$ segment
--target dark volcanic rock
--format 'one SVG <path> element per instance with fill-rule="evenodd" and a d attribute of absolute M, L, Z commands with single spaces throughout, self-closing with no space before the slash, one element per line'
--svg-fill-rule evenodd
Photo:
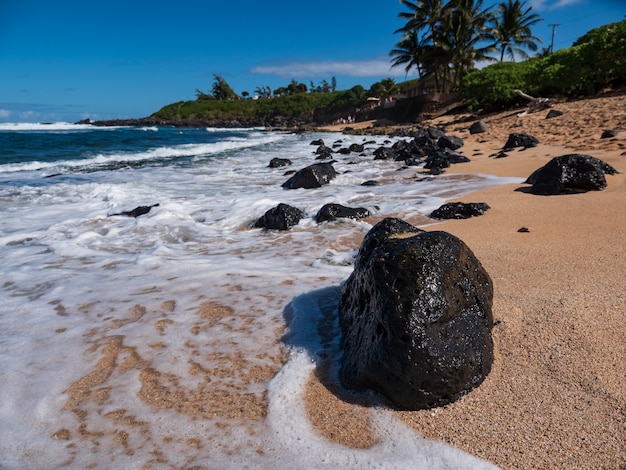
<path fill-rule="evenodd" d="M 424 231 L 398 218 L 385 218 L 376 224 L 365 236 L 360 246 L 355 262 L 355 268 L 360 267 L 370 257 L 373 250 L 384 241 L 391 237 L 400 236 L 424 232 Z"/>
<path fill-rule="evenodd" d="M 387 147 L 380 147 L 374 151 L 375 160 L 395 160 L 397 156 L 395 151 L 391 148 Z"/>
<path fill-rule="evenodd" d="M 531 184 L 530 192 L 543 195 L 565 194 L 578 193 L 604 189 L 607 185 L 605 174 L 613 174 L 617 173 L 614 168 L 601 160 L 591 156 L 578 154 L 570 154 L 553 158 L 552 160 L 529 176 L 525 183 Z"/>
<path fill-rule="evenodd" d="M 130 211 L 124 211 L 119 213 L 111 214 L 109 215 L 113 216 L 122 216 L 133 217 L 135 218 L 150 212 L 151 208 L 160 206 L 158 203 L 150 206 L 139 206 L 134 209 Z"/>
<path fill-rule="evenodd" d="M 445 204 L 433 211 L 430 215 L 431 218 L 442 219 L 466 219 L 471 217 L 483 215 L 486 211 L 490 209 L 490 206 L 485 203 L 470 203 L 454 202 Z"/>
<path fill-rule="evenodd" d="M 459 239 L 445 232 L 421 232 L 408 238 L 386 235 L 388 229 L 378 230 L 376 225 L 372 230 L 378 232 L 365 249 L 366 238 L 359 252 L 353 273 L 343 286 L 339 309 L 339 320 L 342 333 L 341 344 L 343 351 L 340 372 L 341 384 L 350 389 L 371 389 L 380 393 L 399 409 L 415 410 L 444 405 L 454 401 L 481 383 L 492 368 L 493 350 L 491 331 L 493 325 L 492 310 L 493 289 L 491 279 L 468 247 Z"/>
<path fill-rule="evenodd" d="M 539 142 L 536 138 L 530 135 L 522 133 L 511 133 L 508 138 L 508 139 L 503 148 L 503 149 L 507 150 L 518 147 L 528 148 L 537 146 Z"/>
<path fill-rule="evenodd" d="M 477 121 L 472 124 L 469 129 L 470 134 L 474 134 L 487 132 L 488 131 L 488 127 L 486 123 L 485 122 L 481 120 L 482 121 Z"/>
<path fill-rule="evenodd" d="M 292 189 L 303 188 L 308 189 L 320 187 L 326 184 L 336 176 L 336 172 L 331 163 L 317 163 L 304 168 L 295 173 L 289 180 L 282 184 L 282 187 L 286 189 Z"/>
<path fill-rule="evenodd" d="M 291 160 L 287 159 L 277 158 L 272 158 L 268 166 L 271 168 L 276 168 L 286 166 L 288 166 L 292 164 Z"/>
<path fill-rule="evenodd" d="M 546 116 L 546 119 L 549 119 L 561 116 L 562 114 L 563 116 L 563 112 L 554 109 L 550 109 Z"/>
<path fill-rule="evenodd" d="M 449 149 L 446 148 L 438 150 L 430 154 L 424 161 L 424 168 L 433 170 L 438 169 L 442 169 L 450 167 L 451 164 L 470 162 L 469 158 L 459 153 Z"/>
<path fill-rule="evenodd" d="M 316 154 L 325 158 L 330 158 L 333 152 L 333 150 L 329 147 L 323 144 L 316 149 Z"/>
<path fill-rule="evenodd" d="M 430 155 L 425 159 L 425 163 L 424 168 L 434 170 L 436 169 L 439 170 L 450 167 L 451 162 L 450 161 L 448 154 L 442 151 L 436 151 Z"/>
<path fill-rule="evenodd" d="M 447 148 L 451 150 L 456 150 L 463 146 L 464 142 L 462 138 L 448 135 L 444 135 L 437 140 L 437 145 L 442 148 Z"/>
<path fill-rule="evenodd" d="M 451 164 L 463 163 L 470 162 L 469 158 L 457 152 L 449 150 L 444 151 L 448 156 L 448 158 Z"/>
<path fill-rule="evenodd" d="M 355 143 L 354 143 L 349 146 L 349 151 L 352 152 L 356 153 L 360 153 L 364 151 L 364 145 Z"/>
<path fill-rule="evenodd" d="M 358 219 L 366 217 L 370 215 L 370 212 L 365 208 L 351 208 L 339 204 L 331 203 L 323 206 L 318 212 L 315 217 L 315 220 L 319 223 L 326 221 L 332 221 L 338 218 L 347 218 Z"/>
<path fill-rule="evenodd" d="M 615 137 L 618 135 L 618 131 L 616 130 L 604 130 L 601 135 L 602 140 L 603 139 L 606 138 L 610 138 Z"/>
<path fill-rule="evenodd" d="M 299 223 L 299 222 L 304 216 L 302 211 L 292 206 L 282 203 L 279 204 L 279 205 L 269 210 L 261 217 L 257 220 L 254 226 L 258 228 L 263 228 L 281 230 L 287 230 Z"/>

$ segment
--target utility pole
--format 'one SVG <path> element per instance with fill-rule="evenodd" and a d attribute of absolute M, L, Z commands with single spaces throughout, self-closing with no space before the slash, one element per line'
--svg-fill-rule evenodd
<path fill-rule="evenodd" d="M 560 26 L 560 24 L 550 24 L 547 26 L 552 27 L 552 35 L 550 49 L 550 54 L 553 53 L 554 41 L 556 27 Z"/>

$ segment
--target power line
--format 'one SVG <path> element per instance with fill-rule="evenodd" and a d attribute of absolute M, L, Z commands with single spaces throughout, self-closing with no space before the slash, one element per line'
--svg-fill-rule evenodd
<path fill-rule="evenodd" d="M 556 27 L 560 26 L 560 24 L 550 24 L 547 26 L 552 27 L 552 33 L 550 49 L 550 53 L 553 53 L 554 43 L 554 39 L 555 35 Z"/>

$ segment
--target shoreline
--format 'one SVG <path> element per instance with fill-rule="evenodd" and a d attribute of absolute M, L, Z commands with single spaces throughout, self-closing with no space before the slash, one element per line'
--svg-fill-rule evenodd
<path fill-rule="evenodd" d="M 448 134 L 460 136 L 466 141 L 460 150 L 472 162 L 453 165 L 446 174 L 485 174 L 525 178 L 556 156 L 572 153 L 589 154 L 612 165 L 620 174 L 607 176 L 608 187 L 603 191 L 554 196 L 538 196 L 519 191 L 528 185 L 512 184 L 480 190 L 457 199 L 463 202 L 486 202 L 492 207 L 485 215 L 465 220 L 452 220 L 421 227 L 427 230 L 444 230 L 464 240 L 482 263 L 494 281 L 494 368 L 483 384 L 456 402 L 445 407 L 415 412 L 393 412 L 406 424 L 425 437 L 443 441 L 504 468 L 618 468 L 626 462 L 624 415 L 626 408 L 625 378 L 626 328 L 624 324 L 626 272 L 626 140 L 626 96 L 620 95 L 557 104 L 554 108 L 565 113 L 558 118 L 546 119 L 547 110 L 519 117 L 513 110 L 484 117 L 490 131 L 472 136 L 467 130 L 471 122 L 458 115 L 445 116 L 423 124 L 446 126 Z M 336 429 L 354 429 L 353 434 L 339 441 L 353 446 L 368 446 L 369 432 L 362 427 L 369 409 L 342 402 L 316 378 L 311 378 L 307 394 L 309 418 L 323 436 L 333 436 Z M 540 139 L 538 147 L 508 152 L 508 158 L 494 158 L 512 132 L 528 133 Z M 619 130 L 617 137 L 601 140 L 602 131 L 608 129 Z M 529 229 L 528 233 L 517 232 L 522 226 Z"/>

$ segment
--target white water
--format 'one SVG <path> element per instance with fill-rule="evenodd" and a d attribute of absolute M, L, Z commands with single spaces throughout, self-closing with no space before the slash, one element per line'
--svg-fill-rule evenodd
<path fill-rule="evenodd" d="M 338 356 L 336 336 L 330 345 L 321 342 L 316 329 L 322 315 L 317 302 L 332 294 L 351 271 L 351 261 L 357 247 L 349 241 L 372 227 L 369 222 L 348 220 L 317 225 L 312 218 L 323 204 L 331 202 L 368 208 L 376 217 L 395 216 L 406 218 L 428 213 L 447 199 L 479 188 L 513 181 L 489 177 L 463 178 L 444 175 L 417 183 L 414 168 L 398 171 L 398 162 L 373 161 L 373 157 L 335 155 L 338 177 L 325 187 L 312 190 L 283 190 L 286 168 L 268 169 L 272 157 L 290 158 L 296 170 L 314 162 L 312 139 L 323 137 L 328 145 L 340 138 L 345 146 L 368 139 L 325 134 L 301 135 L 253 132 L 247 138 L 206 148 L 155 149 L 159 157 L 185 151 L 204 162 L 181 167 L 167 166 L 92 173 L 42 181 L 34 167 L 5 167 L 0 175 L 0 253 L 2 280 L 0 302 L 0 468 L 207 468 L 488 468 L 492 466 L 445 444 L 426 441 L 396 421 L 386 409 L 371 408 L 380 443 L 368 450 L 355 450 L 332 443 L 317 435 L 306 418 L 301 392 L 320 354 Z M 303 209 L 307 217 L 287 233 L 249 228 L 264 212 L 281 202 Z M 150 213 L 135 219 L 108 214 L 159 203 Z M 267 416 L 249 420 L 239 409 L 267 402 Z M 376 187 L 359 186 L 363 181 L 384 178 L 387 183 Z M 160 395 L 146 385 L 151 380 L 162 388 Z M 15 172 L 25 184 L 9 184 Z M 100 163 L 98 156 L 80 165 Z M 288 321 L 286 345 L 281 342 Z M 108 157 L 128 160 L 128 154 Z M 283 352 L 289 360 L 281 367 Z"/>

